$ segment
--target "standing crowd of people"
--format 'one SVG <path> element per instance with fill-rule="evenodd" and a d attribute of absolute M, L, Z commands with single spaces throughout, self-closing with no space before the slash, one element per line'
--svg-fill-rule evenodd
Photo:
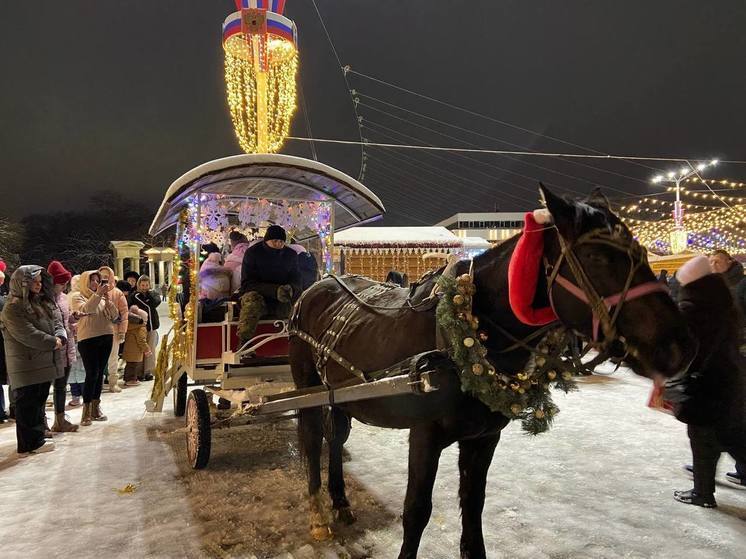
<path fill-rule="evenodd" d="M 129 271 L 123 281 L 118 281 L 112 268 L 105 266 L 75 276 L 58 261 L 52 261 L 46 268 L 36 265 L 21 265 L 10 276 L 6 291 L 0 291 L 0 423 L 15 419 L 18 455 L 22 456 L 54 450 L 53 433 L 76 433 L 80 428 L 108 420 L 100 403 L 105 381 L 112 393 L 120 392 L 119 371 L 123 357 L 126 386 L 137 386 L 142 381 L 152 380 L 155 362 L 152 356 L 158 340 L 160 294 L 152 290 L 149 277 Z M 80 426 L 70 422 L 65 413 L 66 407 L 82 408 Z M 51 389 L 55 420 L 50 428 L 45 412 Z M 5 288 L 7 266 L 0 259 L 0 287 Z M 2 385 L 8 385 L 9 401 L 6 406 Z M 71 399 L 65 404 L 69 384 Z"/>

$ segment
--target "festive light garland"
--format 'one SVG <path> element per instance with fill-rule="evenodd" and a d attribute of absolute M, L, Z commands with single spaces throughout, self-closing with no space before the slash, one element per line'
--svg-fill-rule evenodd
<path fill-rule="evenodd" d="M 241 149 L 247 153 L 275 153 L 279 151 L 288 135 L 291 121 L 297 107 L 296 78 L 298 66 L 298 56 L 295 24 L 281 14 L 268 9 L 267 2 L 250 1 L 239 4 L 240 10 L 229 16 L 223 24 L 223 44 L 225 56 L 225 76 L 227 100 L 234 129 Z M 283 3 L 272 3 L 272 8 L 281 12 L 285 7 Z"/>
<path fill-rule="evenodd" d="M 520 419 L 525 432 L 534 435 L 547 431 L 559 409 L 552 401 L 550 390 L 552 386 L 568 392 L 576 389 L 571 366 L 559 357 L 566 344 L 566 338 L 561 328 L 550 331 L 538 345 L 539 357 L 532 357 L 524 370 L 514 375 L 507 375 L 498 371 L 487 358 L 488 352 L 482 342 L 487 341 L 487 334 L 479 329 L 479 320 L 472 312 L 472 299 L 476 291 L 472 278 L 468 273 L 455 278 L 443 274 L 437 281 L 442 295 L 436 310 L 438 324 L 450 343 L 449 355 L 458 368 L 463 391 L 477 398 L 494 412 L 498 412 L 512 420 Z"/>

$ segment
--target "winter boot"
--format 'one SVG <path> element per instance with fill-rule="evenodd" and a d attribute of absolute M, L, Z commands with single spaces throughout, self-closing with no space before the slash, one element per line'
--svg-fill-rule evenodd
<path fill-rule="evenodd" d="M 118 393 L 122 391 L 122 390 L 118 383 L 119 379 L 119 375 L 117 371 L 116 373 L 109 374 L 109 392 L 114 393 Z"/>
<path fill-rule="evenodd" d="M 79 426 L 71 423 L 67 420 L 64 413 L 56 413 L 55 416 L 55 421 L 51 429 L 54 432 L 60 433 L 67 432 L 77 432 L 79 427 Z"/>
<path fill-rule="evenodd" d="M 92 425 L 92 403 L 84 403 L 83 406 L 82 416 L 80 424 L 82 426 L 88 426 Z"/>
<path fill-rule="evenodd" d="M 700 495 L 693 490 L 686 491 L 674 491 L 674 500 L 687 504 L 690 504 L 707 508 L 716 508 L 717 504 L 713 495 Z"/>
<path fill-rule="evenodd" d="M 93 400 L 91 403 L 92 408 L 91 411 L 91 416 L 93 421 L 107 421 L 108 419 L 103 413 L 100 404 L 100 400 Z"/>
<path fill-rule="evenodd" d="M 49 426 L 48 421 L 48 419 L 45 412 L 44 417 L 44 438 L 47 439 L 52 439 L 53 437 L 53 433 Z"/>
<path fill-rule="evenodd" d="M 728 481 L 737 485 L 746 486 L 746 476 L 741 475 L 737 472 L 728 472 L 725 476 Z"/>

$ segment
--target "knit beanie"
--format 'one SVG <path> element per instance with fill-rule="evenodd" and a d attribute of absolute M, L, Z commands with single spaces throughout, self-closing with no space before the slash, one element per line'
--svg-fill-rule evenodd
<path fill-rule="evenodd" d="M 709 274 L 713 273 L 709 260 L 706 256 L 699 255 L 686 262 L 676 273 L 676 278 L 682 286 L 684 286 L 697 280 Z"/>
<path fill-rule="evenodd" d="M 2 260 L 0 258 L 0 272 L 5 272 L 6 270 L 6 263 Z"/>
<path fill-rule="evenodd" d="M 54 260 L 49 264 L 47 272 L 52 276 L 54 285 L 64 285 L 68 283 L 72 277 L 72 273 L 65 269 L 61 262 Z"/>
<path fill-rule="evenodd" d="M 287 237 L 284 228 L 278 225 L 272 225 L 267 228 L 264 237 L 264 241 L 275 240 L 279 240 L 286 241 Z"/>

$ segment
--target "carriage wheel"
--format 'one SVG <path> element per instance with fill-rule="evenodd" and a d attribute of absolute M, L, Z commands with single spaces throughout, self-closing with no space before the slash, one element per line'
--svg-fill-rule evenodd
<path fill-rule="evenodd" d="M 182 373 L 178 380 L 176 385 L 173 389 L 173 394 L 174 414 L 176 417 L 180 417 L 184 416 L 186 408 L 187 388 L 187 377 L 186 373 Z"/>
<path fill-rule="evenodd" d="M 187 446 L 187 453 L 190 465 L 194 469 L 204 469 L 208 463 L 211 449 L 211 422 L 208 397 L 205 391 L 201 389 L 195 389 L 189 395 L 186 410 Z"/>

